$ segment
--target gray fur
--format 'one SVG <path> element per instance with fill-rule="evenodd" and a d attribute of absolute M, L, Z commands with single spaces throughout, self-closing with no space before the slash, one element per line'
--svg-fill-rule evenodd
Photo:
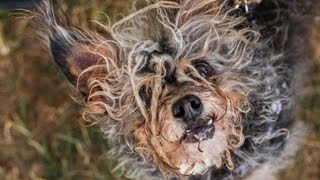
<path fill-rule="evenodd" d="M 114 40 L 105 40 L 101 37 L 91 33 L 72 30 L 58 25 L 49 6 L 48 1 L 40 10 L 40 18 L 43 25 L 48 28 L 49 39 L 61 39 L 71 46 L 83 42 L 95 42 L 102 45 L 110 43 L 110 42 L 121 49 L 117 56 L 120 66 L 114 65 L 109 66 L 111 75 L 107 77 L 108 82 L 92 79 L 89 85 L 101 87 L 103 94 L 111 102 L 100 102 L 105 108 L 105 112 L 92 114 L 101 123 L 101 129 L 108 141 L 113 147 L 108 154 L 108 158 L 116 158 L 120 164 L 115 167 L 115 172 L 130 179 L 163 179 L 160 169 L 156 165 L 154 157 L 147 151 L 145 146 L 137 146 L 135 140 L 128 132 L 128 126 L 134 126 L 147 119 L 148 110 L 138 96 L 136 90 L 144 84 L 136 80 L 142 77 L 142 67 L 150 62 L 145 58 L 149 56 L 160 60 L 160 69 L 163 69 L 165 61 L 177 61 L 181 59 L 205 59 L 215 70 L 219 81 L 229 83 L 228 89 L 247 97 L 247 104 L 236 108 L 240 113 L 239 123 L 236 117 L 232 120 L 236 128 L 241 127 L 244 138 L 242 142 L 242 136 L 234 137 L 238 142 L 239 148 L 232 148 L 228 150 L 231 160 L 225 159 L 224 165 L 220 168 L 210 167 L 206 173 L 199 176 L 188 177 L 192 179 L 235 179 L 247 177 L 257 169 L 265 164 L 273 164 L 277 169 L 282 168 L 280 159 L 287 159 L 297 148 L 299 133 L 293 120 L 293 104 L 296 85 L 296 68 L 299 61 L 303 60 L 302 51 L 289 44 L 292 39 L 297 39 L 289 17 L 291 12 L 287 13 L 294 4 L 289 1 L 282 1 L 269 1 L 289 5 L 285 7 L 280 6 L 276 9 L 283 18 L 267 20 L 259 23 L 259 18 L 251 20 L 243 13 L 239 15 L 229 1 L 223 1 L 216 13 L 209 14 L 203 13 L 196 14 L 184 21 L 181 17 L 191 12 L 184 9 L 180 9 L 179 5 L 171 1 L 157 1 L 142 9 L 137 11 L 110 27 L 104 27 L 111 35 Z M 196 86 L 200 83 L 211 83 L 204 80 L 196 82 L 187 77 L 186 81 Z M 182 178 L 173 171 L 168 171 L 168 178 Z M 167 90 L 157 86 L 153 89 L 154 95 L 156 91 L 161 92 Z M 163 76 L 167 73 L 160 70 L 158 76 Z M 105 61 L 111 65 L 111 60 L 105 56 Z M 181 1 L 180 5 L 188 4 L 188 1 Z M 202 3 L 210 3 L 210 1 L 198 1 Z M 140 119 L 131 123 L 130 119 Z M 264 1 L 264 5 L 268 8 L 269 4 Z M 277 29 L 276 34 L 272 33 L 273 29 Z M 156 104 L 155 100 L 151 100 L 151 104 Z M 99 96 L 92 93 L 90 97 Z M 155 82 L 160 86 L 161 82 Z M 268 36 L 271 31 L 272 36 Z M 268 13 L 267 9 L 264 13 Z"/>

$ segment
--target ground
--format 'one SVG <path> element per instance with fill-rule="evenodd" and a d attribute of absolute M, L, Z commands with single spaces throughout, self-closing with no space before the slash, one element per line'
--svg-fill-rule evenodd
<path fill-rule="evenodd" d="M 15 11 L 0 10 L 0 179 L 34 179 L 124 179 L 113 175 L 112 170 L 115 163 L 105 160 L 105 153 L 108 148 L 108 144 L 97 127 L 86 122 L 82 118 L 82 107 L 81 102 L 76 103 L 73 89 L 60 72 L 36 37 L 34 32 L 27 19 L 23 18 Z M 315 180 L 320 178 L 320 60 L 320 16 L 313 18 L 314 26 L 310 43 L 314 48 L 309 62 L 310 74 L 306 80 L 306 84 L 299 94 L 300 99 L 297 105 L 297 119 L 306 123 L 309 130 L 299 152 L 291 165 L 279 173 L 279 179 L 297 180 L 302 179 Z M 93 20 L 106 21 L 106 17 L 102 12 L 110 16 L 112 23 L 121 17 L 120 13 L 128 14 L 128 0 L 107 1 L 103 0 L 69 0 L 67 4 L 62 2 L 60 8 L 64 9 L 73 22 L 82 26 L 94 26 Z"/>

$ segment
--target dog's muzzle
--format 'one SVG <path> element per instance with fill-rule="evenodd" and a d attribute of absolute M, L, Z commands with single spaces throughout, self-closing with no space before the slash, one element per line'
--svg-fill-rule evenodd
<path fill-rule="evenodd" d="M 213 119 L 211 118 L 205 118 L 207 119 L 200 118 L 202 114 L 203 109 L 203 105 L 199 97 L 198 97 L 194 95 L 187 95 L 175 102 L 172 107 L 172 112 L 174 117 L 181 120 L 185 123 L 187 124 L 187 126 L 183 139 L 183 141 L 189 143 L 193 143 L 209 139 L 213 137 L 214 133 Z"/>

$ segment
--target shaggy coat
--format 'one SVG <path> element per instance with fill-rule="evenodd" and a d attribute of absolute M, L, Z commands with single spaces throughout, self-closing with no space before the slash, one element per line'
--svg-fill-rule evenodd
<path fill-rule="evenodd" d="M 87 107 L 84 118 L 100 123 L 102 131 L 113 148 L 109 152 L 107 157 L 118 159 L 118 164 L 114 171 L 130 179 L 160 179 L 165 177 L 171 179 L 236 179 L 248 177 L 262 168 L 265 174 L 271 174 L 273 170 L 283 168 L 283 161 L 295 152 L 298 141 L 296 135 L 303 130 L 293 120 L 293 105 L 295 90 L 297 86 L 296 77 L 302 71 L 296 71 L 298 64 L 303 61 L 303 38 L 300 32 L 306 32 L 293 15 L 299 4 L 286 0 L 238 1 L 226 0 L 192 0 L 160 1 L 147 2 L 143 8 L 133 8 L 134 12 L 111 26 L 98 23 L 106 33 L 99 33 L 71 27 L 56 19 L 48 1 L 39 6 L 34 14 L 36 23 L 41 27 L 41 34 L 47 43 L 53 58 L 68 79 L 83 96 Z M 206 128 L 200 132 L 190 132 L 190 124 L 182 122 L 173 115 L 172 108 L 175 102 L 191 93 L 201 100 L 203 108 L 201 117 L 197 121 L 197 127 Z"/>

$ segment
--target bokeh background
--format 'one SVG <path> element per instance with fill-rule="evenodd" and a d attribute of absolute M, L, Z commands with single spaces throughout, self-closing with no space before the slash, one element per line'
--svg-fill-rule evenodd
<path fill-rule="evenodd" d="M 113 176 L 112 170 L 116 162 L 105 160 L 105 153 L 108 148 L 108 144 L 96 126 L 90 126 L 82 120 L 82 105 L 74 100 L 74 92 L 58 69 L 37 37 L 36 33 L 29 20 L 19 15 L 20 11 L 12 11 L 7 9 L 12 7 L 12 1 L 0 0 L 0 7 L 0 180 L 30 179 L 34 180 L 47 179 L 103 179 L 112 180 L 125 178 Z M 310 59 L 307 63 L 309 70 L 303 89 L 299 93 L 300 99 L 297 105 L 297 119 L 302 120 L 307 124 L 309 129 L 298 153 L 293 160 L 292 164 L 278 174 L 279 179 L 292 180 L 315 180 L 320 179 L 320 12 L 317 16 L 311 17 L 313 26 L 309 43 L 313 48 L 310 54 Z M 64 10 L 73 23 L 83 27 L 92 27 L 94 23 L 90 20 L 107 21 L 106 14 L 110 17 L 112 23 L 129 13 L 130 0 L 62 0 L 58 3 L 60 9 Z"/>

